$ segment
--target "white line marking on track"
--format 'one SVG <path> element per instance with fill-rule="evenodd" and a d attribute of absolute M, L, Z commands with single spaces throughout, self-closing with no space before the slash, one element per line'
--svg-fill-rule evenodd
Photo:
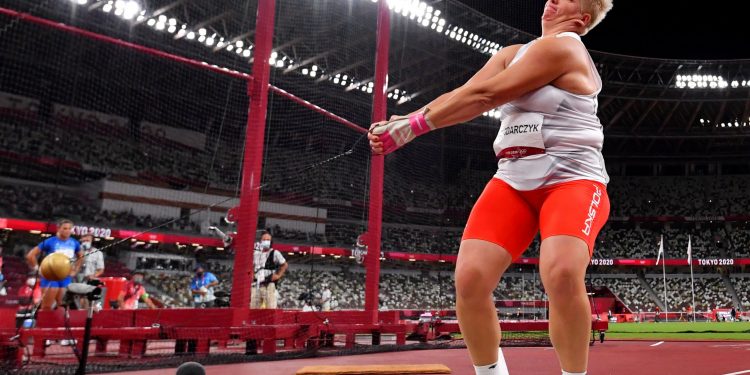
<path fill-rule="evenodd" d="M 660 345 L 664 343 L 664 341 L 660 341 L 660 342 L 655 343 L 649 346 L 654 347 L 655 347 Z"/>
<path fill-rule="evenodd" d="M 743 371 L 736 372 L 724 374 L 722 375 L 734 375 L 745 374 L 750 373 L 750 370 L 745 370 Z"/>
<path fill-rule="evenodd" d="M 750 344 L 723 344 L 719 345 L 711 345 L 712 348 L 729 347 L 750 347 Z"/>

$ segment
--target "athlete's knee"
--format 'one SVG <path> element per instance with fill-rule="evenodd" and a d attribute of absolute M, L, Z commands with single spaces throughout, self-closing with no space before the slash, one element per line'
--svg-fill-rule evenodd
<path fill-rule="evenodd" d="M 485 276 L 483 270 L 477 265 L 467 265 L 465 264 L 460 267 L 457 267 L 455 275 L 455 284 L 457 297 L 470 300 L 486 298 L 491 295 L 495 285 L 492 285 L 491 281 Z"/>
<path fill-rule="evenodd" d="M 545 291 L 552 297 L 559 296 L 563 297 L 572 295 L 576 293 L 585 292 L 585 286 L 584 282 L 585 272 L 585 267 L 582 271 L 580 266 L 571 262 L 562 261 L 548 266 L 542 273 Z"/>

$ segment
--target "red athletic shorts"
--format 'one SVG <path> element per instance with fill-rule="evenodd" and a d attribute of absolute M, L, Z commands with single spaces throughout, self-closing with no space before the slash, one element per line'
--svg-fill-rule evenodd
<path fill-rule="evenodd" d="M 508 251 L 514 259 L 519 258 L 531 243 L 537 232 L 541 231 L 542 240 L 552 236 L 565 235 L 581 238 L 587 243 L 590 255 L 592 254 L 596 237 L 608 219 L 610 208 L 610 202 L 604 185 L 598 182 L 583 180 L 561 183 L 531 191 L 518 191 L 500 179 L 493 178 L 488 184 L 474 206 L 468 220 L 462 239 L 477 239 L 495 243 Z"/>

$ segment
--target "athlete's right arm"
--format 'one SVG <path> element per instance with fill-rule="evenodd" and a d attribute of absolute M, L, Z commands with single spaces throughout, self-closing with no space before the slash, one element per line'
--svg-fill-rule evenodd
<path fill-rule="evenodd" d="M 497 76 L 507 68 L 521 46 L 515 45 L 503 49 L 497 53 L 471 78 L 462 86 L 448 93 L 442 95 L 424 107 L 406 116 L 393 116 L 387 121 L 382 121 L 371 125 L 368 137 L 372 151 L 376 154 L 388 154 L 410 142 L 419 136 L 427 133 L 432 130 L 436 129 L 435 125 L 425 119 L 427 108 L 440 108 L 446 103 L 450 103 L 459 92 L 466 91 L 466 87 L 481 85 Z"/>
<path fill-rule="evenodd" d="M 518 44 L 503 48 L 490 58 L 485 65 L 464 84 L 458 88 L 451 91 L 440 96 L 422 108 L 410 114 L 414 114 L 423 111 L 427 108 L 431 108 L 443 103 L 451 98 L 460 88 L 471 84 L 485 81 L 504 71 L 516 55 L 522 45 Z"/>
<path fill-rule="evenodd" d="M 28 252 L 26 256 L 27 263 L 32 270 L 34 270 L 38 269 L 38 263 L 37 258 L 41 252 L 40 247 L 36 246 Z"/>

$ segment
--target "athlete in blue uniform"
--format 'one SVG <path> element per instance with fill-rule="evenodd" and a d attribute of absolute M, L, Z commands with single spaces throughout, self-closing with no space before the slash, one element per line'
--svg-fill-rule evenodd
<path fill-rule="evenodd" d="M 73 226 L 73 222 L 64 218 L 57 223 L 57 231 L 56 236 L 48 238 L 32 249 L 27 255 L 27 260 L 28 264 L 32 270 L 38 271 L 39 267 L 38 258 L 41 253 L 44 257 L 57 252 L 63 253 L 75 262 L 68 277 L 60 281 L 55 281 L 47 280 L 40 276 L 40 285 L 44 290 L 42 298 L 41 310 L 51 310 L 55 302 L 60 306 L 62 303 L 62 299 L 65 289 L 71 282 L 72 278 L 80 269 L 84 259 L 84 255 L 79 242 L 71 236 Z"/>

